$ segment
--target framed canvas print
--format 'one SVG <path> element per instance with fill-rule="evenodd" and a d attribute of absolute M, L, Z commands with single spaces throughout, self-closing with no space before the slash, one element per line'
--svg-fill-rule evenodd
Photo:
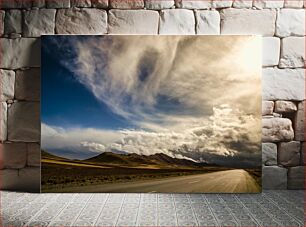
<path fill-rule="evenodd" d="M 201 193 L 261 193 L 261 36 L 182 36 L 106 35 L 104 36 L 42 36 L 42 53 L 41 148 L 41 192 L 82 192 Z"/>

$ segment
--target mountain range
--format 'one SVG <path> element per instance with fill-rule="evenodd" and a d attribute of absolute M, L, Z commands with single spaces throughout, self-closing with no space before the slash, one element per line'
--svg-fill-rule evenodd
<path fill-rule="evenodd" d="M 182 166 L 191 167 L 212 166 L 205 163 L 201 163 L 195 162 L 191 160 L 175 158 L 169 156 L 165 154 L 159 153 L 151 155 L 139 155 L 134 153 L 126 154 L 120 154 L 109 152 L 104 152 L 94 157 L 82 160 L 81 162 L 86 163 L 90 163 L 108 165 L 136 166 L 144 165 L 161 166 Z M 69 160 L 52 154 L 43 150 L 42 153 L 42 158 L 53 159 L 62 159 Z"/>

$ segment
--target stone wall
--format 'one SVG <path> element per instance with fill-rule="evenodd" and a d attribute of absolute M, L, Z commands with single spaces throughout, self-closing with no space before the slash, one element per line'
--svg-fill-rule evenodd
<path fill-rule="evenodd" d="M 304 133 L 305 77 L 305 3 L 300 0 L 193 0 L 1 0 L 0 21 L 0 44 L 2 56 L 0 63 L 1 90 L 0 127 L 0 149 L 2 160 L 1 171 L 1 189 L 39 191 L 40 177 L 40 151 L 39 147 L 40 135 L 39 107 L 40 95 L 40 44 L 39 35 L 44 34 L 254 34 L 263 35 L 263 170 L 263 187 L 269 189 L 300 189 L 304 187 L 304 154 L 305 138 Z"/>

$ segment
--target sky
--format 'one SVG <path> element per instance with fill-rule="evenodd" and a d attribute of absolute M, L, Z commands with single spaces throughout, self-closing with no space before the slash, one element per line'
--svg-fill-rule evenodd
<path fill-rule="evenodd" d="M 109 36 L 42 36 L 42 105 L 41 109 L 42 125 L 42 148 L 51 153 L 74 159 L 88 158 L 104 152 L 150 154 L 163 153 L 175 158 L 184 158 L 198 162 L 204 162 L 232 166 L 261 166 L 261 37 L 255 36 Z"/>

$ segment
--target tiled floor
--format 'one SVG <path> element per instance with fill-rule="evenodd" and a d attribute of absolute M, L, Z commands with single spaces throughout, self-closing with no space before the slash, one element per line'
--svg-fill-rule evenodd
<path fill-rule="evenodd" d="M 251 195 L 245 194 L 136 194 L 34 194 L 5 192 L 1 192 L 1 207 L 3 214 L 4 226 L 95 226 L 178 226 L 292 226 L 304 226 L 304 195 L 303 191 L 266 191 L 261 194 L 255 194 Z"/>

